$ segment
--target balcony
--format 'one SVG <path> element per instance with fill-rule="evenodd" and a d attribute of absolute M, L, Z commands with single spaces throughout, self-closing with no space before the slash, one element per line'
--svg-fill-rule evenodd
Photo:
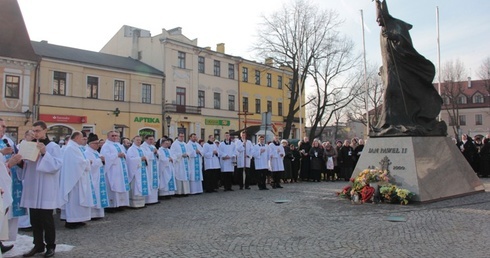
<path fill-rule="evenodd" d="M 193 106 L 182 105 L 170 104 L 165 104 L 164 106 L 164 110 L 167 112 L 177 113 L 186 114 L 194 114 L 201 115 L 201 107 Z"/>

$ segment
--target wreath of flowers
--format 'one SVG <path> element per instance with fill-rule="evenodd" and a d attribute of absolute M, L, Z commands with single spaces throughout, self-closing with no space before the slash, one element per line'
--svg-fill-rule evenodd
<path fill-rule="evenodd" d="M 346 198 L 351 200 L 355 203 L 361 203 L 376 202 L 377 200 L 389 203 L 399 203 L 404 205 L 408 204 L 413 196 L 413 193 L 406 189 L 400 188 L 390 182 L 390 178 L 389 171 L 377 169 L 365 169 L 355 178 L 350 179 L 351 184 L 344 187 L 340 192 L 336 193 L 341 197 Z M 373 188 L 372 184 L 375 184 L 379 185 L 379 196 L 376 196 L 378 189 Z"/>

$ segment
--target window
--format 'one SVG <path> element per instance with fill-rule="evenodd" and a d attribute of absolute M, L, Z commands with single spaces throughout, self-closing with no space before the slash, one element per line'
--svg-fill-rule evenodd
<path fill-rule="evenodd" d="M 267 112 L 273 113 L 272 112 L 272 101 L 267 101 Z"/>
<path fill-rule="evenodd" d="M 242 102 L 242 111 L 244 112 L 248 112 L 249 108 L 248 97 L 243 97 Z"/>
<path fill-rule="evenodd" d="M 114 101 L 124 101 L 124 94 L 125 88 L 124 81 L 119 80 L 115 80 L 114 83 Z"/>
<path fill-rule="evenodd" d="M 247 67 L 243 67 L 242 72 L 242 78 L 243 76 L 242 81 L 244 82 L 248 82 L 248 69 Z"/>
<path fill-rule="evenodd" d="M 272 75 L 269 73 L 267 73 L 267 87 L 272 87 Z"/>
<path fill-rule="evenodd" d="M 457 104 L 465 104 L 467 103 L 467 99 L 465 95 L 461 95 L 457 97 Z"/>
<path fill-rule="evenodd" d="M 201 128 L 200 131 L 200 139 L 205 139 L 205 128 Z"/>
<path fill-rule="evenodd" d="M 233 111 L 235 110 L 235 96 L 233 95 L 229 95 L 228 98 L 228 102 L 229 106 L 228 110 Z"/>
<path fill-rule="evenodd" d="M 88 76 L 87 79 L 87 98 L 93 98 L 97 99 L 98 97 L 98 88 L 99 78 L 97 77 Z"/>
<path fill-rule="evenodd" d="M 482 94 L 477 93 L 477 95 L 476 93 L 473 97 L 473 103 L 484 103 L 484 99 Z"/>
<path fill-rule="evenodd" d="M 260 114 L 261 112 L 261 101 L 260 99 L 256 99 L 255 103 L 255 107 L 256 111 L 255 112 L 256 114 Z"/>
<path fill-rule="evenodd" d="M 449 97 L 448 96 L 444 96 L 442 97 L 443 99 L 443 104 L 445 105 L 449 105 L 450 103 L 451 102 Z"/>
<path fill-rule="evenodd" d="M 214 76 L 218 76 L 219 78 L 220 74 L 220 61 L 216 60 L 214 60 Z"/>
<path fill-rule="evenodd" d="M 234 71 L 234 64 L 228 64 L 228 77 L 229 79 L 233 79 L 235 78 L 234 73 L 235 69 Z"/>
<path fill-rule="evenodd" d="M 178 54 L 178 67 L 181 68 L 185 69 L 186 67 L 185 59 L 186 57 L 186 53 L 184 52 L 179 51 Z"/>
<path fill-rule="evenodd" d="M 278 85 L 278 89 L 282 89 L 283 87 L 283 78 L 282 76 L 278 76 L 277 81 Z"/>
<path fill-rule="evenodd" d="M 20 76 L 18 76 L 6 75 L 5 80 L 5 86 L 6 88 L 5 93 L 5 97 L 8 98 L 14 98 L 18 99 L 19 98 Z"/>
<path fill-rule="evenodd" d="M 466 125 L 466 116 L 464 115 L 460 115 L 459 117 L 460 125 Z"/>
<path fill-rule="evenodd" d="M 198 107 L 205 107 L 205 91 L 201 90 L 199 90 L 198 93 Z"/>
<path fill-rule="evenodd" d="M 475 125 L 482 125 L 483 123 L 483 118 L 482 114 L 476 114 L 475 117 Z"/>
<path fill-rule="evenodd" d="M 260 85 L 260 72 L 259 70 L 255 70 L 255 83 L 256 85 Z"/>
<path fill-rule="evenodd" d="M 181 87 L 177 87 L 176 90 L 176 105 L 179 106 L 185 106 L 186 104 L 186 89 Z"/>
<path fill-rule="evenodd" d="M 291 79 L 289 79 L 288 84 L 289 89 L 291 90 L 293 86 L 293 80 Z"/>
<path fill-rule="evenodd" d="M 142 84 L 142 103 L 151 103 L 151 85 L 149 84 Z"/>
<path fill-rule="evenodd" d="M 201 73 L 205 73 L 205 58 L 201 56 L 199 56 L 198 59 L 198 72 Z"/>
<path fill-rule="evenodd" d="M 66 74 L 67 73 L 63 72 L 54 71 L 53 78 L 53 95 L 61 95 L 65 96 L 66 94 L 66 78 L 67 80 Z"/>
<path fill-rule="evenodd" d="M 214 108 L 216 109 L 220 109 L 220 97 L 221 99 L 220 93 L 216 93 L 215 91 L 214 96 Z"/>
<path fill-rule="evenodd" d="M 278 115 L 281 116 L 283 115 L 283 106 L 281 102 L 278 102 Z"/>

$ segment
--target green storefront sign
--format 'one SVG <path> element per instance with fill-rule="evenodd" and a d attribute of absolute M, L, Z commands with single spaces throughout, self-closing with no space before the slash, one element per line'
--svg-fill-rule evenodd
<path fill-rule="evenodd" d="M 160 123 L 160 122 L 159 118 L 143 117 L 135 117 L 134 122 L 138 122 L 153 123 Z"/>
<path fill-rule="evenodd" d="M 226 120 L 212 119 L 205 119 L 205 125 L 209 125 L 226 126 L 230 126 L 231 123 L 230 120 Z"/>

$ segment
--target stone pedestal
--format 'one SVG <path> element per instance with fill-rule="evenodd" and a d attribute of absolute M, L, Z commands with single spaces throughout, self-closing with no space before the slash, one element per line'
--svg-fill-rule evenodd
<path fill-rule="evenodd" d="M 484 191 L 484 187 L 476 174 L 451 139 L 446 137 L 380 137 L 368 139 L 355 169 L 352 177 L 356 177 L 362 170 L 369 168 L 382 168 L 383 162 L 387 165 L 391 175 L 395 180 L 397 186 L 410 190 L 415 194 L 413 201 L 425 202 L 432 201 L 476 193 Z"/>

